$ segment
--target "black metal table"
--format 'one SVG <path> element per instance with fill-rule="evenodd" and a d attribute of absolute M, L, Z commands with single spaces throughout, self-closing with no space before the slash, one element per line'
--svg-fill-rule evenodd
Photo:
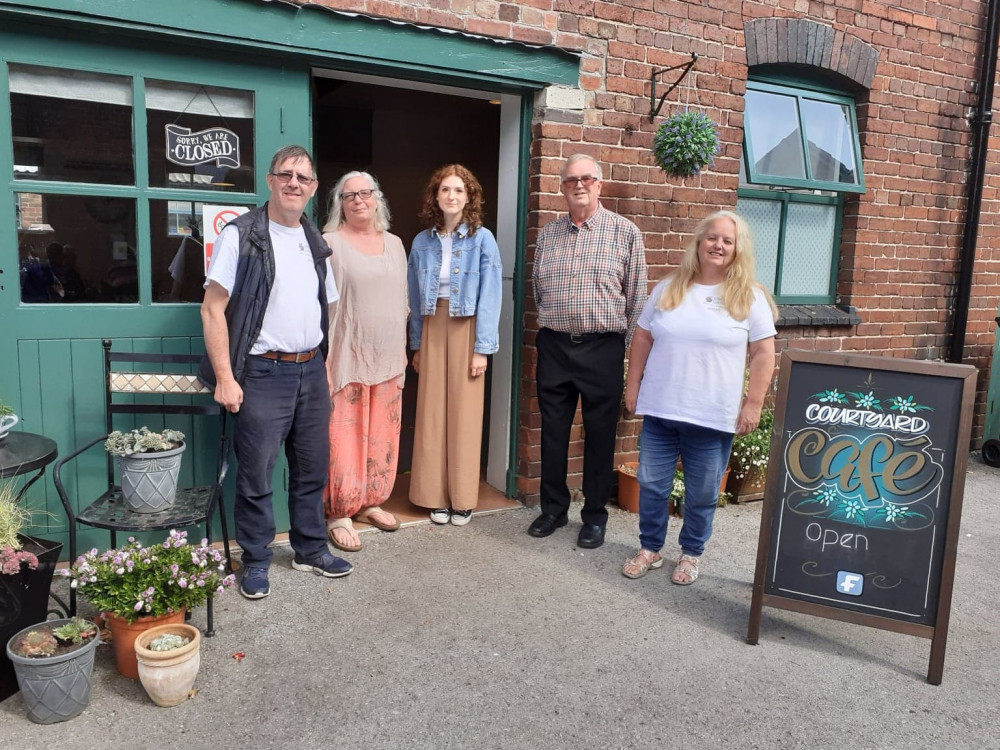
<path fill-rule="evenodd" d="M 0 478 L 8 478 L 28 474 L 33 471 L 37 472 L 34 476 L 28 479 L 17 495 L 17 501 L 21 499 L 29 487 L 42 477 L 46 467 L 56 459 L 58 450 L 57 445 L 52 439 L 36 434 L 25 432 L 9 432 L 0 442 Z"/>

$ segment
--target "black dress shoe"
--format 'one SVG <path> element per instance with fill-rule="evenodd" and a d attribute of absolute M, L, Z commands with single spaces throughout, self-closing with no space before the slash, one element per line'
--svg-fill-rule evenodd
<path fill-rule="evenodd" d="M 541 538 L 549 536 L 557 529 L 568 524 L 568 516 L 564 514 L 558 516 L 546 513 L 543 513 L 535 519 L 529 527 L 528 532 L 530 536 Z"/>
<path fill-rule="evenodd" d="M 578 535 L 577 546 L 590 549 L 597 548 L 603 545 L 605 534 L 605 527 L 597 524 L 588 524 L 584 523 Z"/>

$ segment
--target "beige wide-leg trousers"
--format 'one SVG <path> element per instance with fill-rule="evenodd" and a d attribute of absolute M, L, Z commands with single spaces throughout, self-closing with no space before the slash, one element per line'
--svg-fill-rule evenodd
<path fill-rule="evenodd" d="M 485 374 L 472 379 L 470 370 L 475 340 L 475 317 L 450 318 L 448 299 L 439 299 L 434 316 L 425 316 L 422 333 L 414 443 L 409 496 L 412 504 L 429 509 L 450 507 L 455 510 L 475 509 L 478 502 L 485 380 Z"/>

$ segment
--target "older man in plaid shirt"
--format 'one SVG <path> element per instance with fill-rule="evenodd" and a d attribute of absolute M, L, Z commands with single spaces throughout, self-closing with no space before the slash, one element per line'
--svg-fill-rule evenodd
<path fill-rule="evenodd" d="M 603 545 L 607 516 L 606 505 L 612 484 L 615 438 L 623 388 L 623 372 L 627 338 L 631 335 L 647 294 L 647 273 L 641 231 L 630 221 L 602 207 L 599 200 L 602 184 L 601 166 L 590 156 L 578 153 L 567 160 L 561 171 L 562 191 L 570 213 L 551 222 L 541 230 L 536 245 L 533 280 L 538 319 L 536 383 L 542 422 L 541 449 L 541 515 L 528 527 L 530 536 L 545 537 L 567 524 L 570 495 L 566 479 L 569 436 L 577 405 L 581 401 L 585 434 L 583 480 L 585 501 L 581 514 L 583 524 L 578 537 L 579 547 L 594 548 Z"/>

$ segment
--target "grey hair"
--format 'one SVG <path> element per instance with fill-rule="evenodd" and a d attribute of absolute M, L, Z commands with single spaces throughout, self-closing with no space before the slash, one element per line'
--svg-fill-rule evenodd
<path fill-rule="evenodd" d="M 268 171 L 272 174 L 284 161 L 289 159 L 296 160 L 304 159 L 308 161 L 313 172 L 313 177 L 315 177 L 315 167 L 312 157 L 306 149 L 297 145 L 288 145 L 278 150 L 272 158 Z"/>
<path fill-rule="evenodd" d="M 358 177 L 364 178 L 368 183 L 373 191 L 376 202 L 374 224 L 375 229 L 379 231 L 389 231 L 392 214 L 376 179 L 370 173 L 362 171 L 352 171 L 343 175 L 338 181 L 329 194 L 328 207 L 328 218 L 323 228 L 323 232 L 332 232 L 338 230 L 345 222 L 343 211 L 343 202 L 341 196 L 345 185 L 348 180 Z"/>
<path fill-rule="evenodd" d="M 598 181 L 603 181 L 601 166 L 595 158 L 585 153 L 576 153 L 567 158 L 560 172 L 560 180 L 564 179 L 568 168 L 574 163 L 585 160 L 591 162 L 595 168 L 595 176 Z"/>

